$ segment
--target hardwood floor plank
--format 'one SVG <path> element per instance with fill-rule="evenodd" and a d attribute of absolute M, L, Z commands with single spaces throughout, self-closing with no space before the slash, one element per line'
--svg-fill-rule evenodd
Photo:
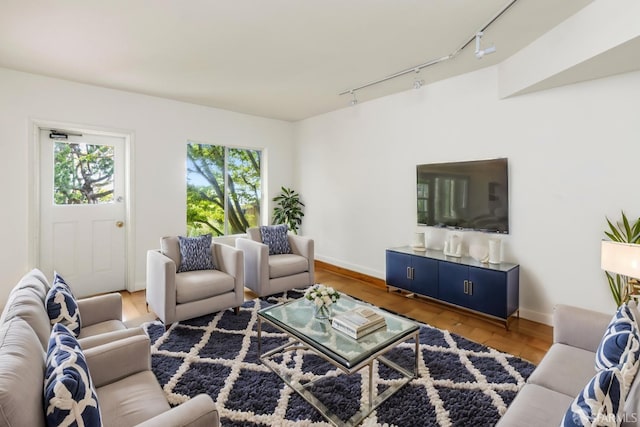
<path fill-rule="evenodd" d="M 345 269 L 327 268 L 322 263 L 316 266 L 316 282 L 331 286 L 340 291 L 383 308 L 441 329 L 445 329 L 471 340 L 527 360 L 533 363 L 538 364 L 551 345 L 553 333 L 552 327 L 517 317 L 511 321 L 508 330 L 502 324 L 459 309 L 422 298 L 409 298 L 398 292 L 389 292 L 380 285 L 379 279 L 372 281 L 367 276 L 359 275 L 355 278 L 343 274 Z M 131 324 L 141 323 L 154 317 L 153 313 L 147 313 L 144 291 L 132 293 L 122 291 L 124 320 Z M 245 293 L 245 300 L 255 299 L 255 294 L 246 288 Z"/>

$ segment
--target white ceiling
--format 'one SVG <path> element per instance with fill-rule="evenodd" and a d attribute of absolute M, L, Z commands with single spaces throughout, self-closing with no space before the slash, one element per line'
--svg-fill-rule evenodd
<path fill-rule="evenodd" d="M 111 88 L 146 94 L 261 116 L 295 121 L 348 106 L 351 96 L 338 93 L 451 53 L 482 27 L 508 2 L 504 0 L 155 0 L 0 0 L 0 67 L 13 69 Z M 424 69 L 419 75 L 428 83 L 495 64 L 507 58 L 588 4 L 593 0 L 519 0 L 484 32 L 483 47 L 495 44 L 497 52 L 480 60 L 475 58 L 473 42 L 455 58 Z M 356 92 L 360 102 L 410 89 L 414 78 L 411 74 Z"/>

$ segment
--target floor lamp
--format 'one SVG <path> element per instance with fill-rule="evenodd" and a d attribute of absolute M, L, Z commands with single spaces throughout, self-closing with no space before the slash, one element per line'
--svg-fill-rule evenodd
<path fill-rule="evenodd" d="M 605 271 L 627 277 L 627 295 L 634 297 L 638 297 L 640 292 L 640 284 L 637 279 L 640 278 L 640 245 L 635 244 L 607 241 L 601 241 L 601 268 Z"/>

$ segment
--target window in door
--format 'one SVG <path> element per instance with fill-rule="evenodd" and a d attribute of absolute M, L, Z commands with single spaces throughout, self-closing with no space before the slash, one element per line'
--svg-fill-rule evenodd
<path fill-rule="evenodd" d="M 114 147 L 107 145 L 98 145 L 83 143 L 70 143 L 56 141 L 53 146 L 54 152 L 54 189 L 53 196 L 55 205 L 85 204 L 100 204 L 113 202 L 114 184 Z"/>
<path fill-rule="evenodd" d="M 261 150 L 236 148 L 215 145 L 189 143 L 187 147 L 187 227 L 189 235 L 211 234 L 215 236 L 244 233 L 247 228 L 259 225 L 261 201 Z"/>

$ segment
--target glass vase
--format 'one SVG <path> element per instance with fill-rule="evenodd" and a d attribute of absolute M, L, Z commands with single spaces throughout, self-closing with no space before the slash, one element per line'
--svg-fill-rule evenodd
<path fill-rule="evenodd" d="M 314 317 L 317 319 L 322 320 L 326 320 L 330 318 L 332 313 L 332 310 L 330 305 L 315 305 L 314 308 Z"/>

